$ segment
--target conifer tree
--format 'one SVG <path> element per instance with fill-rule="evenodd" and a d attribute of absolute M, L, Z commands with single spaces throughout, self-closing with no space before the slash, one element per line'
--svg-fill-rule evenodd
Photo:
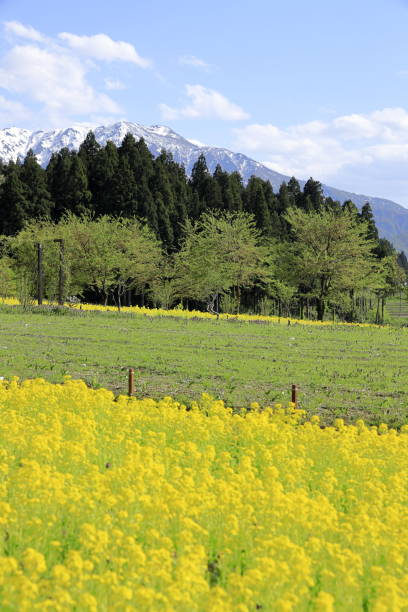
<path fill-rule="evenodd" d="M 361 221 L 367 223 L 367 239 L 375 241 L 378 241 L 379 237 L 377 228 L 375 222 L 373 213 L 370 205 L 367 201 L 363 206 L 360 213 L 359 217 Z"/>
<path fill-rule="evenodd" d="M 340 202 L 338 200 L 334 200 L 332 197 L 328 196 L 329 197 L 324 197 L 324 202 L 323 207 L 327 210 L 331 210 L 337 214 L 341 214 L 342 210 L 342 206 Z"/>
<path fill-rule="evenodd" d="M 169 179 L 169 170 L 168 161 L 171 161 L 166 153 L 162 152 L 156 159 L 153 165 L 154 169 L 154 173 L 151 179 L 150 184 L 157 214 L 158 232 L 167 249 L 171 249 L 173 245 L 174 235 L 172 225 L 170 219 L 174 219 L 175 211 L 174 194 Z"/>
<path fill-rule="evenodd" d="M 55 219 L 60 219 L 64 212 L 70 210 L 69 205 L 69 199 L 68 188 L 69 178 L 72 161 L 72 155 L 68 148 L 64 147 L 57 153 L 53 153 L 51 157 L 46 170 L 48 189 L 55 204 L 53 214 Z"/>
<path fill-rule="evenodd" d="M 301 206 L 301 202 L 302 194 L 299 183 L 295 177 L 291 177 L 287 185 L 290 201 L 289 206 Z"/>
<path fill-rule="evenodd" d="M 78 154 L 84 166 L 87 171 L 90 184 L 92 184 L 91 178 L 93 170 L 93 166 L 98 155 L 102 147 L 96 140 L 95 135 L 93 131 L 89 131 L 85 139 L 82 143 L 79 148 Z"/>
<path fill-rule="evenodd" d="M 91 191 L 94 209 L 97 215 L 102 215 L 107 214 L 114 215 L 119 213 L 115 209 L 113 201 L 115 177 L 118 169 L 119 161 L 118 151 L 115 145 L 112 141 L 108 141 L 105 146 L 99 150 L 93 161 L 93 174 L 90 180 Z"/>
<path fill-rule="evenodd" d="M 319 181 L 315 181 L 313 178 L 309 178 L 304 187 L 303 192 L 303 208 L 308 211 L 318 211 L 322 210 L 325 199 L 324 197 L 321 183 Z"/>
<path fill-rule="evenodd" d="M 264 182 L 258 177 L 253 176 L 248 180 L 246 203 L 246 212 L 253 214 L 258 228 L 266 235 L 271 235 L 271 223 L 270 214 L 264 191 Z"/>
<path fill-rule="evenodd" d="M 170 174 L 169 176 L 171 183 L 174 196 L 174 211 L 171 219 L 173 231 L 175 248 L 180 244 L 182 233 L 182 229 L 188 217 L 188 210 L 192 196 L 191 187 L 187 179 L 184 167 L 181 166 L 173 161 L 170 162 Z"/>
<path fill-rule="evenodd" d="M 358 218 L 359 216 L 359 212 L 357 206 L 350 200 L 345 200 L 342 206 L 342 210 L 344 211 L 348 211 L 353 217 Z"/>
<path fill-rule="evenodd" d="M 158 231 L 158 236 L 165 247 L 170 251 L 174 242 L 174 238 L 173 229 L 170 220 L 169 208 L 164 201 L 163 196 L 158 192 L 155 197 L 156 203 Z"/>
<path fill-rule="evenodd" d="M 116 167 L 110 181 L 111 185 L 110 187 L 109 202 L 110 214 L 127 217 L 136 216 L 139 214 L 138 207 L 138 187 L 128 157 L 124 155 L 120 155 L 118 159 Z M 105 209 L 107 207 L 105 202 Z"/>
<path fill-rule="evenodd" d="M 242 182 L 242 178 L 240 174 L 236 171 L 232 172 L 234 173 L 229 174 L 229 180 L 232 199 L 232 206 L 231 210 L 236 212 L 243 211 L 243 196 L 244 188 Z"/>
<path fill-rule="evenodd" d="M 72 154 L 70 167 L 66 183 L 66 196 L 67 206 L 66 210 L 70 211 L 77 215 L 82 215 L 92 210 L 92 195 L 88 188 L 88 179 L 84 165 L 80 157 L 76 154 Z"/>
<path fill-rule="evenodd" d="M 51 198 L 51 195 L 48 190 L 45 170 L 39 164 L 32 150 L 30 148 L 20 169 L 20 178 L 25 186 L 26 197 L 28 201 L 27 217 L 32 218 L 50 218 L 54 205 Z"/>
<path fill-rule="evenodd" d="M 135 175 L 137 182 L 143 175 L 148 179 L 152 176 L 154 172 L 153 165 L 153 156 L 150 151 L 144 139 L 140 138 L 136 143 L 136 150 L 138 154 L 138 157 L 136 157 L 134 167 Z"/>
<path fill-rule="evenodd" d="M 397 259 L 397 261 L 401 268 L 402 267 L 406 273 L 408 273 L 408 260 L 404 251 L 402 251 L 398 254 Z"/>
<path fill-rule="evenodd" d="M 20 178 L 21 167 L 20 164 L 10 161 L 5 169 L 5 179 L 2 185 L 0 204 L 0 233 L 8 235 L 12 235 L 21 230 L 25 221 L 29 219 L 29 202 L 27 198 L 27 190 Z"/>
<path fill-rule="evenodd" d="M 136 171 L 140 166 L 140 155 L 135 138 L 131 133 L 127 133 L 118 149 L 119 157 L 122 158 L 126 158 L 130 168 L 136 173 Z"/>
<path fill-rule="evenodd" d="M 209 172 L 206 160 L 204 154 L 200 154 L 192 169 L 191 176 L 191 184 L 194 191 L 196 191 L 200 199 L 201 200 L 205 200 L 205 196 L 207 188 L 207 183 L 209 176 Z"/>

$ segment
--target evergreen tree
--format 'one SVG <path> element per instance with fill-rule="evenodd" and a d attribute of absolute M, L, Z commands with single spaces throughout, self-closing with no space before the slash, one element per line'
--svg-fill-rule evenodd
<path fill-rule="evenodd" d="M 207 182 L 210 175 L 208 169 L 206 161 L 204 154 L 200 154 L 192 169 L 191 176 L 191 184 L 194 191 L 196 191 L 201 201 L 205 200 L 205 196 L 207 188 Z"/>
<path fill-rule="evenodd" d="M 204 210 L 204 206 L 202 201 L 201 201 L 198 193 L 196 190 L 192 190 L 190 202 L 188 209 L 188 217 L 193 220 L 197 220 L 200 217 Z"/>
<path fill-rule="evenodd" d="M 141 163 L 140 156 L 140 152 L 136 141 L 134 137 L 131 133 L 127 133 L 118 149 L 119 156 L 121 159 L 126 158 L 129 166 L 135 174 L 135 176 L 140 169 Z"/>
<path fill-rule="evenodd" d="M 138 217 L 144 218 L 157 237 L 160 235 L 159 227 L 159 223 L 156 204 L 148 184 L 147 179 L 143 177 L 143 178 L 137 189 L 138 205 Z"/>
<path fill-rule="evenodd" d="M 21 166 L 11 160 L 5 169 L 5 178 L 1 188 L 0 211 L 0 233 L 8 235 L 12 235 L 21 230 L 25 221 L 29 219 L 28 210 L 29 212 L 29 205 L 26 188 L 20 177 Z"/>
<path fill-rule="evenodd" d="M 407 273 L 408 273 L 408 260 L 406 256 L 404 251 L 402 251 L 398 254 L 397 259 L 397 261 L 401 268 Z"/>
<path fill-rule="evenodd" d="M 299 183 L 295 177 L 291 177 L 287 185 L 290 201 L 289 206 L 301 206 L 302 193 L 300 187 Z"/>
<path fill-rule="evenodd" d="M 391 242 L 384 238 L 380 238 L 377 243 L 372 252 L 380 259 L 384 259 L 388 257 L 396 257 L 396 252 Z"/>
<path fill-rule="evenodd" d="M 164 201 L 163 196 L 158 192 L 155 197 L 156 203 L 158 231 L 158 236 L 163 244 L 167 249 L 171 249 L 173 245 L 174 241 L 174 235 L 172 225 L 170 221 L 170 216 L 168 207 Z"/>
<path fill-rule="evenodd" d="M 378 231 L 375 222 L 373 213 L 370 205 L 367 201 L 363 206 L 359 215 L 359 219 L 367 224 L 367 239 L 375 241 L 378 241 L 379 239 Z"/>
<path fill-rule="evenodd" d="M 91 211 L 92 209 L 92 195 L 88 188 L 88 181 L 86 171 L 83 163 L 79 155 L 73 154 L 71 160 L 71 164 L 68 175 L 66 185 L 67 210 L 72 212 L 77 215 L 81 215 Z"/>
<path fill-rule="evenodd" d="M 54 206 L 47 185 L 47 179 L 45 171 L 39 164 L 32 150 L 30 148 L 20 169 L 20 179 L 25 185 L 26 197 L 28 201 L 27 217 L 31 218 L 50 218 Z"/>
<path fill-rule="evenodd" d="M 343 210 L 343 208 L 341 204 L 338 200 L 335 200 L 329 196 L 324 199 L 324 207 L 326 210 L 330 210 L 334 212 L 336 214 L 341 214 Z"/>
<path fill-rule="evenodd" d="M 57 153 L 53 153 L 51 157 L 46 170 L 48 189 L 55 204 L 53 214 L 55 219 L 60 219 L 64 212 L 70 210 L 68 187 L 70 173 L 72 162 L 72 155 L 68 148 L 63 148 Z"/>
<path fill-rule="evenodd" d="M 232 198 L 231 202 L 232 206 L 231 210 L 236 212 L 243 211 L 243 196 L 244 188 L 242 182 L 242 177 L 237 171 L 233 171 L 229 176 L 230 187 Z"/>
<path fill-rule="evenodd" d="M 322 210 L 325 199 L 323 193 L 322 186 L 320 182 L 316 181 L 312 178 L 309 178 L 304 187 L 303 191 L 302 204 L 302 208 L 307 211 L 318 211 Z"/>
<path fill-rule="evenodd" d="M 117 165 L 110 181 L 109 206 L 109 212 L 118 216 L 129 217 L 135 216 L 139 214 L 138 205 L 138 187 L 135 180 L 134 173 L 130 165 L 128 157 L 124 155 L 120 155 L 117 161 Z"/>
<path fill-rule="evenodd" d="M 159 235 L 167 248 L 171 249 L 173 245 L 174 235 L 170 219 L 174 219 L 175 215 L 175 208 L 174 195 L 169 178 L 170 173 L 169 168 L 169 163 L 171 163 L 171 158 L 169 158 L 167 153 L 163 152 L 155 159 L 154 164 L 154 173 L 150 181 L 150 185 L 157 213 L 157 218 Z"/>
<path fill-rule="evenodd" d="M 346 200 L 342 206 L 342 210 L 347 212 L 352 215 L 351 216 L 355 218 L 359 218 L 359 212 L 357 206 L 350 200 Z"/>
<path fill-rule="evenodd" d="M 93 173 L 89 180 L 92 194 L 92 199 L 95 211 L 97 215 L 102 215 L 107 214 L 112 215 L 119 214 L 119 210 L 115 210 L 113 199 L 114 195 L 114 185 L 119 163 L 119 156 L 116 146 L 112 141 L 108 141 L 105 146 L 99 150 L 93 162 Z"/>
<path fill-rule="evenodd" d="M 152 176 L 154 171 L 153 166 L 153 155 L 151 154 L 147 145 L 142 137 L 136 144 L 136 150 L 138 154 L 138 157 L 136 157 L 133 168 L 134 168 L 136 180 L 139 181 L 143 175 L 148 179 Z"/>
<path fill-rule="evenodd" d="M 174 196 L 174 212 L 171 220 L 172 224 L 174 239 L 175 248 L 180 245 L 182 233 L 182 229 L 188 217 L 188 208 L 192 198 L 191 187 L 187 179 L 184 167 L 181 166 L 173 161 L 171 161 L 171 166 L 170 179 Z"/>
<path fill-rule="evenodd" d="M 102 148 L 100 144 L 97 142 L 93 131 L 89 131 L 85 139 L 79 148 L 78 154 L 84 166 L 88 173 L 88 177 L 90 185 L 92 184 L 92 179 L 93 167 L 97 157 L 99 153 Z"/>
<path fill-rule="evenodd" d="M 246 193 L 247 191 L 246 204 L 246 211 L 254 215 L 257 226 L 265 235 L 271 235 L 271 223 L 270 214 L 264 190 L 264 182 L 263 180 L 252 175 L 248 182 Z"/>
<path fill-rule="evenodd" d="M 289 225 L 286 220 L 285 215 L 288 210 L 292 207 L 296 206 L 295 199 L 288 186 L 284 181 L 280 186 L 277 199 L 277 211 L 279 220 L 280 232 L 279 236 L 281 240 L 287 240 L 291 238 L 289 229 Z"/>
<path fill-rule="evenodd" d="M 226 172 L 222 170 L 221 166 L 218 163 L 213 174 L 213 178 L 218 186 L 220 191 L 223 210 L 233 211 L 234 209 L 233 193 L 231 188 L 230 175 Z"/>

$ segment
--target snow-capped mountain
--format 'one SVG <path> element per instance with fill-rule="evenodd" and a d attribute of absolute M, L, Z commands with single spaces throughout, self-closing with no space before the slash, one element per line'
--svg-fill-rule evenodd
<path fill-rule="evenodd" d="M 201 152 L 205 155 L 209 169 L 213 171 L 218 163 L 227 172 L 239 171 L 245 183 L 253 175 L 270 181 L 276 191 L 283 181 L 288 181 L 290 177 L 275 172 L 264 165 L 240 153 L 235 153 L 225 149 L 207 146 L 200 146 L 191 142 L 167 127 L 156 125 L 147 127 L 131 122 L 122 121 L 112 125 L 96 127 L 82 124 L 64 129 L 32 132 L 28 130 L 13 127 L 0 130 L 0 158 L 6 161 L 13 159 L 24 158 L 28 150 L 32 149 L 41 165 L 46 166 L 53 152 L 59 151 L 62 147 L 67 147 L 71 150 L 77 150 L 85 138 L 88 131 L 92 129 L 98 142 L 104 146 L 109 139 L 119 146 L 127 132 L 132 134 L 137 139 L 143 137 L 152 154 L 156 156 L 163 149 L 171 152 L 176 162 L 184 165 L 188 175 Z M 367 200 L 372 206 L 381 235 L 389 239 L 397 249 L 404 249 L 408 255 L 408 209 L 390 200 L 343 191 L 323 184 L 324 194 L 342 202 L 350 198 L 360 208 Z M 303 186 L 305 181 L 298 181 Z"/>

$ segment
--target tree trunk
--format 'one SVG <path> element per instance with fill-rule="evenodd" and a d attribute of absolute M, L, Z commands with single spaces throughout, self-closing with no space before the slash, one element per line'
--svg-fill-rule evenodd
<path fill-rule="evenodd" d="M 319 321 L 323 321 L 323 319 L 325 311 L 325 304 L 324 299 L 320 298 L 317 298 L 316 302 L 317 310 L 317 318 Z"/>
<path fill-rule="evenodd" d="M 380 298 L 377 298 L 377 309 L 376 313 L 375 322 L 376 324 L 380 324 Z"/>

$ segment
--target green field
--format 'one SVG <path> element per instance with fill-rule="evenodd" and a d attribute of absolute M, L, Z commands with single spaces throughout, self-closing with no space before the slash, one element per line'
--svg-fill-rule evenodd
<path fill-rule="evenodd" d="M 404 295 L 400 294 L 391 298 L 388 298 L 386 304 L 386 310 L 388 313 L 394 320 L 406 323 L 408 320 L 408 303 Z"/>
<path fill-rule="evenodd" d="M 125 393 L 127 388 L 127 368 L 136 368 L 137 395 L 158 398 L 168 395 L 187 403 L 205 391 L 235 407 L 248 407 L 254 400 L 263 405 L 290 400 L 291 383 L 299 384 L 301 405 L 308 413 L 319 414 L 326 424 L 338 416 L 350 421 L 363 417 L 369 423 L 386 422 L 395 426 L 408 422 L 408 330 L 404 328 L 374 327 L 285 325 L 229 321 L 176 319 L 111 313 L 92 313 L 64 311 L 60 314 L 52 314 L 48 309 L 28 311 L 16 307 L 0 306 L 0 376 L 7 378 L 16 375 L 22 378 L 41 377 L 57 383 L 66 375 L 85 380 L 90 386 L 111 388 L 115 393 Z"/>

